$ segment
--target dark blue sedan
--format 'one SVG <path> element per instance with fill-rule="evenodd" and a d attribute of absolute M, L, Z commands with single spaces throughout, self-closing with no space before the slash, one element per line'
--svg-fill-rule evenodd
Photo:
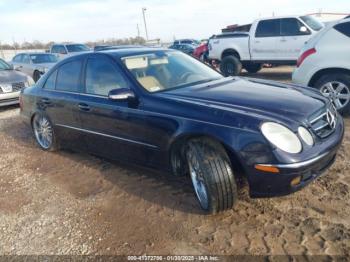
<path fill-rule="evenodd" d="M 225 78 L 217 72 L 193 58 L 178 51 L 163 49 L 133 48 L 82 54 L 68 58 L 55 65 L 35 86 L 23 90 L 20 101 L 22 115 L 32 127 L 37 143 L 42 149 L 50 151 L 65 147 L 86 151 L 112 159 L 124 160 L 158 169 L 171 171 L 175 175 L 187 175 L 191 177 L 196 195 L 202 208 L 211 213 L 232 208 L 237 199 L 237 178 L 242 175 L 248 180 L 251 197 L 268 197 L 285 195 L 297 191 L 312 181 L 332 165 L 343 137 L 344 129 L 343 120 L 337 113 L 332 103 L 313 89 L 261 80 L 236 77 Z"/>

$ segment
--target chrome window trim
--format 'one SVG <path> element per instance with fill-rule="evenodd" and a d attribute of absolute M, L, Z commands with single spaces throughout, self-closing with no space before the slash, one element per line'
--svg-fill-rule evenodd
<path fill-rule="evenodd" d="M 150 147 L 155 149 L 159 149 L 158 148 L 157 146 L 146 143 L 141 142 L 133 140 L 120 137 L 110 135 L 102 133 L 89 130 L 75 127 L 70 126 L 61 124 L 56 124 L 56 126 L 62 127 L 75 130 L 80 131 L 87 133 L 98 135 L 106 137 L 123 141 L 128 142 L 145 146 Z"/>

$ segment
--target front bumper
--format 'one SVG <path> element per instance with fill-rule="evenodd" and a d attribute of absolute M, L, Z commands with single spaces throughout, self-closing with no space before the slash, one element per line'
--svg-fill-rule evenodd
<path fill-rule="evenodd" d="M 17 104 L 19 103 L 19 98 L 20 92 L 12 92 L 10 93 L 1 93 L 0 96 L 0 106 L 5 106 Z"/>
<path fill-rule="evenodd" d="M 335 162 L 337 152 L 342 142 L 344 134 L 343 121 L 340 125 L 340 130 L 335 135 L 333 144 L 328 146 L 322 150 L 320 150 L 320 154 L 308 160 L 300 162 L 288 164 L 274 164 L 273 166 L 278 168 L 281 172 L 277 173 L 268 173 L 263 171 L 259 171 L 253 168 L 250 168 L 250 172 L 248 176 L 251 197 L 271 197 L 287 195 L 295 192 L 303 188 L 320 176 Z M 300 176 L 301 180 L 300 183 L 296 185 L 292 185 L 292 180 Z"/>

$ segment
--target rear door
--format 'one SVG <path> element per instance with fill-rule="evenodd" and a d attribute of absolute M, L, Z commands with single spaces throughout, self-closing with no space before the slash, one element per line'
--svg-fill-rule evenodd
<path fill-rule="evenodd" d="M 278 40 L 277 49 L 281 60 L 293 61 L 297 60 L 302 48 L 307 41 L 310 37 L 312 33 L 299 19 L 295 18 L 282 18 L 281 21 L 281 35 Z"/>
<path fill-rule="evenodd" d="M 262 20 L 257 23 L 257 26 L 255 31 L 255 35 L 251 37 L 250 47 L 252 60 L 270 61 L 275 60 L 280 60 L 278 53 L 276 52 L 277 46 L 277 42 L 280 37 L 280 19 L 270 19 L 268 20 Z"/>
<path fill-rule="evenodd" d="M 84 132 L 81 132 L 81 125 L 79 105 L 81 95 L 80 93 L 82 89 L 81 75 L 83 62 L 80 58 L 73 61 L 69 61 L 61 66 L 53 72 L 51 74 L 47 79 L 43 87 L 43 91 L 41 97 L 38 98 L 38 107 L 42 110 L 49 116 L 55 127 L 55 132 L 57 132 L 61 142 L 64 146 L 84 150 L 86 145 L 85 141 Z"/>

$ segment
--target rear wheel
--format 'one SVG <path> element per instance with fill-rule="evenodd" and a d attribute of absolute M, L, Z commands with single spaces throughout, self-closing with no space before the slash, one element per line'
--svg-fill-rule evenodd
<path fill-rule="evenodd" d="M 41 75 L 39 71 L 35 71 L 33 75 L 33 80 L 36 82 L 40 79 Z"/>
<path fill-rule="evenodd" d="M 230 55 L 223 58 L 220 65 L 220 70 L 224 76 L 235 76 L 239 75 L 242 69 L 242 63 L 236 56 Z"/>
<path fill-rule="evenodd" d="M 232 170 L 230 161 L 224 149 L 221 144 L 209 139 L 193 139 L 188 144 L 186 152 L 187 160 L 190 174 L 196 196 L 202 208 L 207 212 L 212 214 L 232 208 L 237 200 L 237 188 L 234 175 Z"/>
<path fill-rule="evenodd" d="M 350 75 L 344 74 L 330 74 L 322 76 L 316 83 L 314 87 L 318 88 L 323 95 L 331 99 L 340 113 L 344 113 L 349 114 L 350 112 Z"/>
<path fill-rule="evenodd" d="M 250 73 L 255 73 L 259 72 L 262 68 L 262 64 L 250 63 L 244 65 L 244 69 Z"/>
<path fill-rule="evenodd" d="M 57 148 L 56 138 L 54 132 L 53 126 L 50 120 L 45 116 L 40 114 L 36 114 L 33 119 L 32 122 L 32 126 L 36 141 L 38 144 L 43 150 L 52 151 L 56 150 Z"/>

